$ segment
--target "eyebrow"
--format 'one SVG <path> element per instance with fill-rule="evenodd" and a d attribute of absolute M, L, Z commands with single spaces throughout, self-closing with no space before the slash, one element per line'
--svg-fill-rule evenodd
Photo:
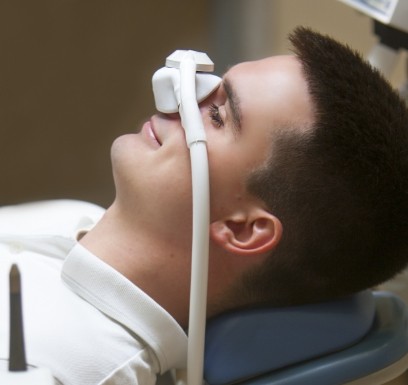
<path fill-rule="evenodd" d="M 242 128 L 241 121 L 242 121 L 241 114 L 240 102 L 238 96 L 235 91 L 231 83 L 228 78 L 224 77 L 223 82 L 223 86 L 226 93 L 230 108 L 232 116 L 234 132 L 238 135 L 240 133 Z"/>

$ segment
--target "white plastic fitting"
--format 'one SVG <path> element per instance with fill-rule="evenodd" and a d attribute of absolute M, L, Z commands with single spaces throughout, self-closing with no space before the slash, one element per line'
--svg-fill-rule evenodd
<path fill-rule="evenodd" d="M 174 113 L 178 112 L 180 101 L 180 72 L 177 68 L 163 67 L 156 71 L 152 78 L 153 92 L 157 110 L 163 113 Z M 218 76 L 206 73 L 196 73 L 196 100 L 199 103 L 208 97 L 220 84 L 221 80 Z"/>

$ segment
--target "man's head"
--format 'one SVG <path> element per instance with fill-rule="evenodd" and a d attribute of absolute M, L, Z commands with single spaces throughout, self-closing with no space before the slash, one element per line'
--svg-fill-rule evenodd
<path fill-rule="evenodd" d="M 209 315 L 225 308 L 266 302 L 282 305 L 321 300 L 350 293 L 387 279 L 405 265 L 407 230 L 407 113 L 404 105 L 385 81 L 353 52 L 328 38 L 304 29 L 297 29 L 291 37 L 296 56 L 279 56 L 236 65 L 225 74 L 220 88 L 200 105 L 208 142 L 211 195 L 209 302 L 213 308 Z M 111 151 L 117 195 L 115 205 L 126 219 L 126 227 L 131 229 L 145 260 L 170 269 L 167 296 L 173 291 L 180 303 L 187 302 L 191 247 L 191 186 L 189 154 L 179 116 L 154 115 L 144 126 L 140 134 L 130 134 L 116 140 Z"/>
<path fill-rule="evenodd" d="M 300 27 L 290 37 L 296 56 L 301 63 L 313 104 L 314 125 L 306 130 L 294 121 L 282 127 L 274 139 L 268 164 L 253 173 L 248 182 L 249 191 L 266 202 L 270 211 L 280 219 L 284 229 L 281 241 L 262 266 L 254 269 L 246 275 L 241 293 L 247 303 L 263 301 L 281 305 L 318 301 L 345 295 L 376 285 L 390 278 L 404 268 L 408 259 L 408 116 L 405 104 L 377 71 L 373 70 L 358 54 L 329 38 Z"/>
<path fill-rule="evenodd" d="M 227 72 L 220 87 L 200 105 L 206 134 L 210 174 L 211 204 L 211 245 L 209 287 L 209 298 L 221 298 L 222 294 L 250 265 L 259 264 L 278 243 L 282 233 L 282 226 L 279 220 L 267 207 L 264 201 L 248 191 L 246 182 L 253 171 L 261 167 L 269 157 L 275 131 L 295 123 L 306 132 L 313 122 L 313 116 L 310 99 L 300 63 L 294 56 L 286 55 L 237 65 Z M 127 226 L 136 230 L 138 240 L 150 237 L 149 252 L 154 260 L 165 251 L 161 265 L 174 266 L 184 257 L 189 262 L 191 255 L 191 184 L 189 151 L 185 143 L 184 132 L 178 115 L 168 116 L 159 114 L 152 117 L 143 127 L 141 133 L 125 135 L 116 140 L 112 148 L 112 159 L 117 195 L 115 204 L 127 218 Z M 186 269 L 178 274 L 177 283 L 188 276 L 189 263 L 185 263 Z"/>

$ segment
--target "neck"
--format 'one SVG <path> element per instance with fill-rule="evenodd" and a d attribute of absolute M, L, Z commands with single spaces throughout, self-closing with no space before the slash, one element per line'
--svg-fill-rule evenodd
<path fill-rule="evenodd" d="M 153 231 L 149 231 L 143 223 L 128 217 L 126 210 L 122 210 L 114 203 L 95 227 L 80 240 L 81 244 L 95 255 L 118 271 L 147 294 L 173 316 L 182 327 L 187 327 L 188 317 L 188 307 L 190 272 L 189 256 L 184 255 L 182 248 L 164 241 L 159 237 L 155 237 Z"/>

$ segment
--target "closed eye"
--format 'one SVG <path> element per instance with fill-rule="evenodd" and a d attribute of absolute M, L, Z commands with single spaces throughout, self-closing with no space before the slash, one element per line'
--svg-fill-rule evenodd
<path fill-rule="evenodd" d="M 209 115 L 212 121 L 215 125 L 215 126 L 219 128 L 224 126 L 224 121 L 223 121 L 219 112 L 219 106 L 215 105 L 217 104 L 212 103 L 209 108 Z"/>

